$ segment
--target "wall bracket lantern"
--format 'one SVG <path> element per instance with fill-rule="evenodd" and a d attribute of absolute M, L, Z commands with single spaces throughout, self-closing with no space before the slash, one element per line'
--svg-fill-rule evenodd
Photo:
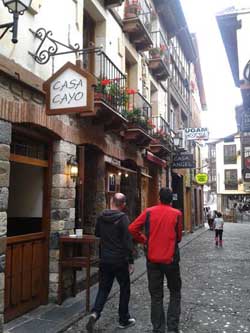
<path fill-rule="evenodd" d="M 6 23 L 4 24 L 0 24 L 0 30 L 3 30 L 2 34 L 0 35 L 0 39 L 2 39 L 7 32 L 8 30 L 12 28 L 12 41 L 14 44 L 18 42 L 17 36 L 18 28 L 18 23 L 19 15 L 23 15 L 24 11 L 25 11 L 30 7 L 32 0 L 1 0 L 3 1 L 3 5 L 8 8 L 9 13 L 13 14 L 13 22 Z"/>
<path fill-rule="evenodd" d="M 49 62 L 50 58 L 55 56 L 74 53 L 78 55 L 88 54 L 95 53 L 100 54 L 102 51 L 102 47 L 97 48 L 93 45 L 88 48 L 81 49 L 80 45 L 77 42 L 74 46 L 65 44 L 57 40 L 52 37 L 53 33 L 49 30 L 48 32 L 45 28 L 40 28 L 36 31 L 31 30 L 33 29 L 29 29 L 35 38 L 41 40 L 35 52 L 28 52 L 32 57 L 38 64 L 43 65 Z"/>
<path fill-rule="evenodd" d="M 78 164 L 75 157 L 73 156 L 71 156 L 67 163 L 69 170 L 69 174 L 73 181 L 77 181 L 76 180 L 78 176 Z"/>

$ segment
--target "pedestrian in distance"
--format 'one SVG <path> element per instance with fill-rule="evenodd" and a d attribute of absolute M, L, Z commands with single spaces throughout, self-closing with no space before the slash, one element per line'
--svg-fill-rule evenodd
<path fill-rule="evenodd" d="M 214 220 L 215 238 L 215 245 L 218 246 L 218 244 L 221 248 L 223 244 L 222 236 L 223 238 L 223 231 L 224 221 L 220 212 L 216 212 L 216 218 Z"/>
<path fill-rule="evenodd" d="M 95 231 L 95 235 L 100 238 L 100 252 L 99 289 L 95 301 L 95 303 L 90 315 L 86 326 L 87 332 L 94 333 L 94 327 L 96 322 L 100 317 L 105 304 L 112 287 L 114 279 L 116 278 L 120 287 L 119 314 L 119 328 L 124 329 L 135 324 L 135 319 L 130 317 L 129 311 L 130 289 L 130 274 L 132 274 L 134 269 L 132 252 L 133 248 L 132 238 L 128 231 L 129 220 L 127 215 L 123 211 L 126 205 L 126 198 L 124 194 L 120 193 L 115 193 L 111 201 L 111 209 L 104 210 L 97 219 Z"/>
<path fill-rule="evenodd" d="M 182 238 L 182 215 L 181 211 L 174 209 L 171 205 L 173 197 L 172 192 L 169 188 L 161 188 L 159 193 L 160 203 L 147 209 L 129 225 L 129 230 L 135 240 L 145 245 L 147 256 L 147 266 L 148 286 L 151 299 L 151 321 L 153 328 L 153 332 L 164 333 L 166 324 L 163 304 L 164 292 L 164 276 L 167 280 L 167 285 L 170 292 L 170 298 L 167 315 L 167 324 L 168 332 L 177 333 L 178 329 L 181 310 L 181 280 L 179 264 L 180 259 L 178 245 Z M 142 232 L 143 226 L 145 229 L 145 233 Z"/>
<path fill-rule="evenodd" d="M 209 210 L 207 214 L 208 223 L 209 227 L 210 230 L 214 230 L 214 226 L 215 212 L 213 209 L 212 211 L 209 207 Z"/>

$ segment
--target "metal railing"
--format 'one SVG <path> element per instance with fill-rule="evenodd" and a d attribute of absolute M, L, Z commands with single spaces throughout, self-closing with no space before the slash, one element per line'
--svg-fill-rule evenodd
<path fill-rule="evenodd" d="M 132 90 L 127 90 L 128 94 L 128 110 L 126 116 L 129 122 L 130 123 L 134 125 L 139 127 L 151 135 L 153 130 L 153 125 L 151 120 L 152 116 L 152 108 L 149 102 L 139 93 L 131 89 Z"/>
<path fill-rule="evenodd" d="M 126 19 L 131 18 L 138 17 L 149 32 L 151 31 L 151 10 L 146 0 L 126 0 L 125 5 L 125 11 L 124 18 Z"/>
<path fill-rule="evenodd" d="M 128 96 L 126 92 L 126 77 L 104 52 L 101 52 L 95 55 L 95 76 L 97 79 L 97 84 L 95 88 L 95 100 L 100 100 L 104 102 L 116 111 L 122 114 L 126 111 L 128 99 Z"/>
<path fill-rule="evenodd" d="M 159 116 L 153 116 L 152 118 L 152 122 L 153 126 L 152 135 L 153 137 L 158 139 L 163 143 L 173 144 L 172 143 L 172 139 L 170 127 L 168 123 L 166 121 L 162 116 L 158 115 Z"/>
<path fill-rule="evenodd" d="M 152 47 L 149 51 L 149 59 L 160 58 L 164 61 L 167 66 L 169 65 L 169 56 L 170 56 L 168 44 L 161 31 L 153 31 L 155 32 L 151 32 L 151 37 L 153 41 L 153 49 Z"/>

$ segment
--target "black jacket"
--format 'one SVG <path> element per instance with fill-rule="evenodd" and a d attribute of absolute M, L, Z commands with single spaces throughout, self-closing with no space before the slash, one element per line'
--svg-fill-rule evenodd
<path fill-rule="evenodd" d="M 119 263 L 126 262 L 133 263 L 133 258 L 132 251 L 133 247 L 132 238 L 128 231 L 129 220 L 126 214 L 122 212 L 115 210 L 110 210 L 108 209 L 103 211 L 97 220 L 95 231 L 95 235 L 100 238 L 100 261 L 104 263 Z"/>

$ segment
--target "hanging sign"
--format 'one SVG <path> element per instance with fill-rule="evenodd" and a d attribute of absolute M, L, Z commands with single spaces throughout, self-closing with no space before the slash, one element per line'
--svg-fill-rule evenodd
<path fill-rule="evenodd" d="M 208 140 L 209 136 L 208 128 L 185 128 L 185 138 L 188 140 Z"/>
<path fill-rule="evenodd" d="M 46 93 L 46 113 L 49 115 L 66 114 L 75 113 L 94 112 L 94 95 L 93 86 L 95 83 L 95 79 L 90 73 L 83 69 L 69 62 L 60 69 L 48 80 L 44 83 L 43 87 Z"/>
<path fill-rule="evenodd" d="M 193 158 L 193 154 L 187 153 L 181 153 L 173 156 L 172 169 L 178 169 L 191 168 L 195 168 L 195 164 Z"/>
<path fill-rule="evenodd" d="M 196 181 L 199 185 L 203 185 L 207 183 L 208 181 L 208 174 L 204 173 L 199 173 L 195 175 L 195 179 Z"/>

